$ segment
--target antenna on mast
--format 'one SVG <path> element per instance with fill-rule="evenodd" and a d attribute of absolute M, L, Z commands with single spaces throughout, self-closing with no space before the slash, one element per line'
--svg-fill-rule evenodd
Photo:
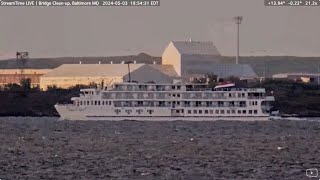
<path fill-rule="evenodd" d="M 234 20 L 237 25 L 237 51 L 236 60 L 236 64 L 240 63 L 239 62 L 239 38 L 240 32 L 239 34 L 240 28 L 240 24 L 242 23 L 243 17 L 241 16 L 237 16 L 233 18 L 235 19 Z"/>
<path fill-rule="evenodd" d="M 16 52 L 16 57 L 17 63 L 20 69 L 21 76 L 20 80 L 22 80 L 24 78 L 24 74 L 25 64 L 26 64 L 28 59 L 29 59 L 29 52 Z"/>

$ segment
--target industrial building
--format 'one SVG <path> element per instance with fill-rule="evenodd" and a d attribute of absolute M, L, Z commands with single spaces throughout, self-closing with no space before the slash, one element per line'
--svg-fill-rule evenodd
<path fill-rule="evenodd" d="M 233 76 L 239 77 L 243 79 L 252 79 L 257 77 L 257 75 L 249 65 L 241 64 L 222 64 L 216 62 L 219 60 L 220 54 L 212 42 L 176 41 L 169 43 L 162 56 L 162 64 L 130 64 L 131 81 L 144 82 L 167 83 L 172 83 L 174 79 L 181 79 L 186 82 L 188 82 L 199 75 L 214 74 L 221 78 Z M 129 72 L 127 64 L 65 64 L 40 77 L 40 88 L 46 90 L 48 86 L 52 86 L 54 85 L 61 88 L 68 88 L 80 84 L 86 85 L 92 82 L 99 83 L 103 81 L 107 86 L 117 82 L 125 82 L 129 81 Z"/>
<path fill-rule="evenodd" d="M 309 83 L 316 84 L 320 84 L 320 74 L 318 73 L 280 73 L 272 76 L 273 79 L 288 79 L 293 80 L 299 82 Z"/>
<path fill-rule="evenodd" d="M 19 84 L 22 78 L 29 78 L 33 87 L 40 86 L 40 77 L 45 74 L 58 67 L 64 64 L 78 64 L 80 63 L 84 65 L 87 64 L 118 64 L 131 61 L 136 63 L 153 64 L 161 64 L 161 58 L 157 57 L 153 57 L 143 53 L 133 56 L 126 56 L 104 57 L 73 57 L 51 58 L 30 58 L 22 59 L 18 55 L 16 59 L 0 60 L 0 88 L 8 84 L 12 84 L 14 83 Z"/>
<path fill-rule="evenodd" d="M 220 56 L 220 54 L 217 49 L 214 45 L 213 42 L 201 42 L 195 41 L 189 40 L 191 41 L 174 41 L 170 42 L 166 49 L 164 51 L 162 57 L 162 64 L 168 64 L 173 65 L 176 71 L 179 75 L 183 77 L 187 75 L 188 67 L 190 67 L 190 65 L 194 65 L 200 63 L 200 64 L 204 64 L 208 62 L 214 62 L 215 59 Z"/>
<path fill-rule="evenodd" d="M 12 84 L 14 83 L 19 84 L 21 80 L 22 79 L 27 78 L 31 80 L 31 85 L 34 87 L 40 86 L 40 77 L 45 74 L 51 71 L 52 69 L 10 69 L 0 69 L 0 87 L 4 87 L 6 85 L 11 83 Z"/>
<path fill-rule="evenodd" d="M 40 77 L 40 89 L 45 90 L 50 86 L 55 86 L 61 88 L 69 88 L 73 86 L 81 84 L 83 85 L 87 85 L 93 82 L 98 83 L 104 82 L 106 86 L 110 86 L 114 83 L 121 82 L 129 82 L 129 73 L 128 64 L 65 64 Z M 169 65 L 143 64 L 129 64 L 131 81 L 144 82 L 168 83 L 172 83 L 174 79 L 180 78 L 174 69 L 173 66 Z"/>
<path fill-rule="evenodd" d="M 226 77 L 235 76 L 244 79 L 248 79 L 257 78 L 256 74 L 250 65 L 244 64 L 227 64 L 221 61 L 221 56 L 215 45 L 211 42 L 201 42 L 189 40 L 190 41 L 173 41 L 169 43 L 162 56 L 162 64 L 166 64 L 173 65 L 176 71 L 183 80 L 188 81 L 199 75 L 209 74 L 213 74 L 217 75 L 222 78 Z"/>
<path fill-rule="evenodd" d="M 195 64 L 192 68 L 187 71 L 188 74 L 190 74 L 191 78 L 196 77 L 197 74 L 208 75 L 208 74 L 212 74 L 216 75 L 220 78 L 224 78 L 231 77 L 231 76 L 238 77 L 241 79 L 253 79 L 258 78 L 257 74 L 253 70 L 250 65 L 244 64 L 222 64 L 214 63 L 210 63 L 205 66 L 197 64 Z"/>
<path fill-rule="evenodd" d="M 118 82 L 125 82 L 129 80 L 129 72 L 127 63 L 130 62 L 131 81 L 143 82 L 172 83 L 174 79 L 178 78 L 186 82 L 188 82 L 196 77 L 210 74 L 214 74 L 221 78 L 235 76 L 244 79 L 252 79 L 258 77 L 249 64 L 241 64 L 227 63 L 223 62 L 220 54 L 213 42 L 201 42 L 189 40 L 190 41 L 172 41 L 163 52 L 162 59 L 144 54 L 140 54 L 137 56 L 133 56 L 98 58 L 66 58 L 44 59 L 27 59 L 22 62 L 18 60 L 4 61 L 0 62 L 0 84 L 4 85 L 10 83 L 19 83 L 22 78 L 30 78 L 33 85 L 38 86 L 43 90 L 46 90 L 48 86 L 56 86 L 60 88 L 68 88 L 80 84 L 87 85 L 93 82 L 98 83 L 104 82 L 106 86 Z"/>

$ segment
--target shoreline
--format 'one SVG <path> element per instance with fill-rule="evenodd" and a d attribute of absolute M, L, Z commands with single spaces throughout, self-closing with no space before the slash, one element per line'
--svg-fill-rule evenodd
<path fill-rule="evenodd" d="M 35 118 L 60 118 L 60 116 L 59 115 L 55 116 L 32 116 L 34 115 L 29 116 L 29 115 L 24 116 L 20 116 L 4 115 L 0 115 L 0 118 L 6 118 L 4 117 L 15 118 L 28 118 L 26 117 Z M 320 116 L 280 116 L 281 119 L 282 117 L 285 121 L 286 118 L 320 118 Z M 103 120 L 96 120 L 99 121 L 105 121 Z M 176 120 L 179 121 L 185 121 L 183 120 Z M 143 121 L 148 121 L 146 120 L 140 120 Z M 87 120 L 90 121 L 92 120 Z M 223 121 L 225 120 L 220 120 Z M 270 117 L 272 117 L 271 115 Z M 128 118 L 130 118 L 129 116 Z M 82 119 L 81 121 L 83 121 Z"/>
<path fill-rule="evenodd" d="M 14 90 L 16 89 L 1 91 L 0 98 L 2 101 L 0 104 L 0 117 L 16 116 L 29 117 L 59 117 L 58 113 L 53 106 L 58 102 L 71 103 L 70 99 L 73 97 L 78 97 L 81 86 L 68 89 L 52 89 L 48 91 L 40 91 L 36 89 L 33 89 L 26 91 L 22 89 Z M 274 91 L 275 101 L 272 105 L 275 110 L 280 110 L 280 115 L 284 117 L 315 118 L 320 117 L 320 108 L 319 103 L 320 101 L 319 86 L 288 81 L 267 80 L 261 84 L 252 85 L 249 87 L 264 87 L 269 92 Z"/>

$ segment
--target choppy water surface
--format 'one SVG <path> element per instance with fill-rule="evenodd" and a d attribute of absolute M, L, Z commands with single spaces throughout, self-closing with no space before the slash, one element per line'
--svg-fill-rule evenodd
<path fill-rule="evenodd" d="M 57 118 L 1 117 L 0 122 L 0 179 L 121 179 L 306 179 L 305 170 L 309 168 L 320 168 L 320 118 L 312 118 L 307 120 L 256 122 L 231 122 L 227 121 L 207 122 L 148 122 L 126 121 L 117 122 L 99 121 L 94 122 L 74 121 L 57 121 Z"/>

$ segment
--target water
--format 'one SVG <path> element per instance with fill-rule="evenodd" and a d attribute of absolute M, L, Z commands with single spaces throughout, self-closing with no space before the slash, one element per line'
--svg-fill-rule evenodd
<path fill-rule="evenodd" d="M 108 179 L 306 179 L 305 170 L 309 168 L 319 168 L 320 157 L 318 156 L 320 147 L 320 118 L 309 118 L 305 120 L 292 120 L 261 122 L 233 122 L 227 121 L 205 122 L 150 122 L 128 121 L 115 122 L 103 121 L 88 122 L 80 121 L 57 121 L 57 118 L 9 117 L 0 117 L 0 140 L 2 144 L 0 150 L 0 179 Z"/>
<path fill-rule="evenodd" d="M 319 117 L 305 118 L 292 117 L 288 117 L 286 118 L 281 118 L 280 120 L 295 121 L 300 121 L 315 122 L 320 122 L 320 118 Z"/>

